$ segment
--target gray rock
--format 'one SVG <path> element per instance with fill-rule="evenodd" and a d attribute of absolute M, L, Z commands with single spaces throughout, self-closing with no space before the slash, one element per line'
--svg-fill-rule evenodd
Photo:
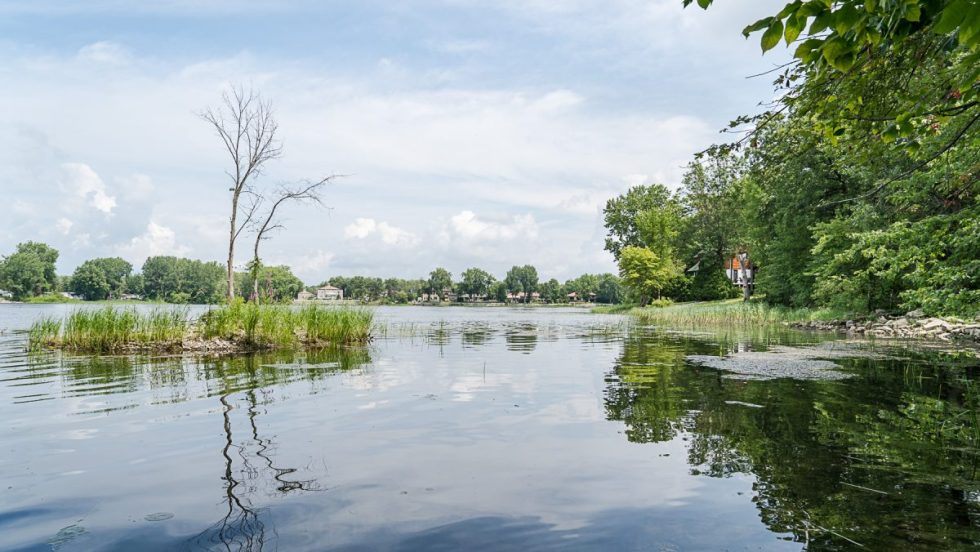
<path fill-rule="evenodd" d="M 916 310 L 909 311 L 906 315 L 906 317 L 912 319 L 916 319 L 925 317 L 925 312 L 921 309 L 914 309 Z"/>
<path fill-rule="evenodd" d="M 921 325 L 923 329 L 927 331 L 936 330 L 949 331 L 952 327 L 950 324 L 943 320 L 936 318 L 931 318 L 924 321 Z"/>

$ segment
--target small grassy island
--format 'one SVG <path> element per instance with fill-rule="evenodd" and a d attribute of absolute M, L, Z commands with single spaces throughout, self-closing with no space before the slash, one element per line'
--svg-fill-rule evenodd
<path fill-rule="evenodd" d="M 143 313 L 135 309 L 109 306 L 95 310 L 80 309 L 72 312 L 63 319 L 47 318 L 36 321 L 29 330 L 29 347 L 33 350 L 56 348 L 77 352 L 98 353 L 150 352 L 155 351 L 223 353 L 295 348 L 310 348 L 367 343 L 371 338 L 374 314 L 368 309 L 314 305 L 297 308 L 281 305 L 261 305 L 238 301 L 209 310 L 196 319 L 192 318 L 186 309 L 157 308 Z"/>

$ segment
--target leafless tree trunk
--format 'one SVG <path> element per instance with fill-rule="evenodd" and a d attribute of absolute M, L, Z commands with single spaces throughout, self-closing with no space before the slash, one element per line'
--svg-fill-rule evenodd
<path fill-rule="evenodd" d="M 233 169 L 226 171 L 233 184 L 228 190 L 232 192 L 227 265 L 227 293 L 229 302 L 234 298 L 234 253 L 236 241 L 242 231 L 253 219 L 259 201 L 251 184 L 269 162 L 281 156 L 282 150 L 276 136 L 278 126 L 273 115 L 271 104 L 262 100 L 258 93 L 240 86 L 222 94 L 222 104 L 216 109 L 211 108 L 200 114 L 201 118 L 212 126 L 222 141 L 232 161 Z M 239 217 L 239 204 L 243 195 L 251 196 L 252 200 L 243 216 Z"/>
<path fill-rule="evenodd" d="M 275 222 L 275 217 L 280 206 L 291 201 L 310 201 L 318 205 L 323 205 L 320 193 L 323 187 L 334 179 L 337 175 L 332 175 L 315 182 L 308 182 L 303 185 L 293 188 L 281 187 L 278 196 L 256 230 L 253 253 L 253 258 L 250 264 L 253 288 L 252 293 L 252 300 L 257 301 L 259 296 L 259 275 L 261 264 L 259 253 L 261 241 L 268 238 L 267 234 L 272 231 L 283 227 L 281 223 Z"/>
<path fill-rule="evenodd" d="M 751 294 L 750 282 L 749 282 L 747 265 L 749 261 L 749 256 L 747 252 L 738 253 L 738 258 L 740 265 L 740 275 L 742 283 L 743 295 L 743 301 L 749 301 Z"/>

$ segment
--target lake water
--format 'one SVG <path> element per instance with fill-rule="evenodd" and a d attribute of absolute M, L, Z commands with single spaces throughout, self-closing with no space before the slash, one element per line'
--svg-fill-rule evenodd
<path fill-rule="evenodd" d="M 851 378 L 835 381 L 746 378 L 689 362 L 687 355 L 715 355 L 823 339 L 811 334 L 687 334 L 633 326 L 623 318 L 570 308 L 378 308 L 375 317 L 386 329 L 368 348 L 198 359 L 175 356 L 80 357 L 56 353 L 26 354 L 24 329 L 38 316 L 64 313 L 66 306 L 0 305 L 0 510 L 0 550 L 217 550 L 350 551 L 719 550 L 970 549 L 980 543 L 980 412 L 975 384 L 980 368 L 974 356 L 887 350 L 884 357 L 834 359 Z"/>

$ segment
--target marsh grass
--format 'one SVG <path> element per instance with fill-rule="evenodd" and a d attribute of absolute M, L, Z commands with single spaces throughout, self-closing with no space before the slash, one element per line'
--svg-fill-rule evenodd
<path fill-rule="evenodd" d="M 313 347 L 362 343 L 369 341 L 372 335 L 373 313 L 366 309 L 312 305 L 297 310 L 283 305 L 258 305 L 251 303 L 235 302 L 206 312 L 192 325 L 187 309 L 159 308 L 144 312 L 131 308 L 106 307 L 99 309 L 82 309 L 71 312 L 62 320 L 44 318 L 35 322 L 29 330 L 28 349 L 37 350 L 45 346 L 52 346 L 74 351 L 97 353 L 109 353 L 153 349 L 193 349 L 202 340 L 220 339 L 231 342 L 230 349 L 264 349 L 293 347 L 301 344 Z"/>
<path fill-rule="evenodd" d="M 206 312 L 199 320 L 198 327 L 201 336 L 206 339 L 218 338 L 232 340 L 240 340 L 247 344 L 260 347 L 289 347 L 300 343 L 311 346 L 363 343 L 369 341 L 372 333 L 373 313 L 367 309 L 347 307 L 330 307 L 319 305 L 308 305 L 298 309 L 280 305 L 257 305 L 253 303 L 236 302 Z"/>
<path fill-rule="evenodd" d="M 847 318 L 848 313 L 827 309 L 792 308 L 770 305 L 761 301 L 752 301 L 730 300 L 724 301 L 697 303 L 684 303 L 658 307 L 637 308 L 628 312 L 642 324 L 689 327 L 710 326 L 753 326 L 782 325 L 810 321 L 826 321 Z"/>
<path fill-rule="evenodd" d="M 124 309 L 112 307 L 106 307 L 98 310 L 82 309 L 73 311 L 61 321 L 50 318 L 40 319 L 33 324 L 29 331 L 29 348 L 35 350 L 45 345 L 59 346 L 71 350 L 101 353 L 117 352 L 129 348 L 153 344 L 160 347 L 172 347 L 180 344 L 190 327 L 186 309 L 154 309 L 148 312 L 139 312 L 134 309 Z"/>
<path fill-rule="evenodd" d="M 60 335 L 61 327 L 61 321 L 51 317 L 45 317 L 34 322 L 29 330 L 29 334 L 28 341 L 30 350 L 35 351 L 39 350 L 46 344 L 51 344 L 56 343 Z"/>

